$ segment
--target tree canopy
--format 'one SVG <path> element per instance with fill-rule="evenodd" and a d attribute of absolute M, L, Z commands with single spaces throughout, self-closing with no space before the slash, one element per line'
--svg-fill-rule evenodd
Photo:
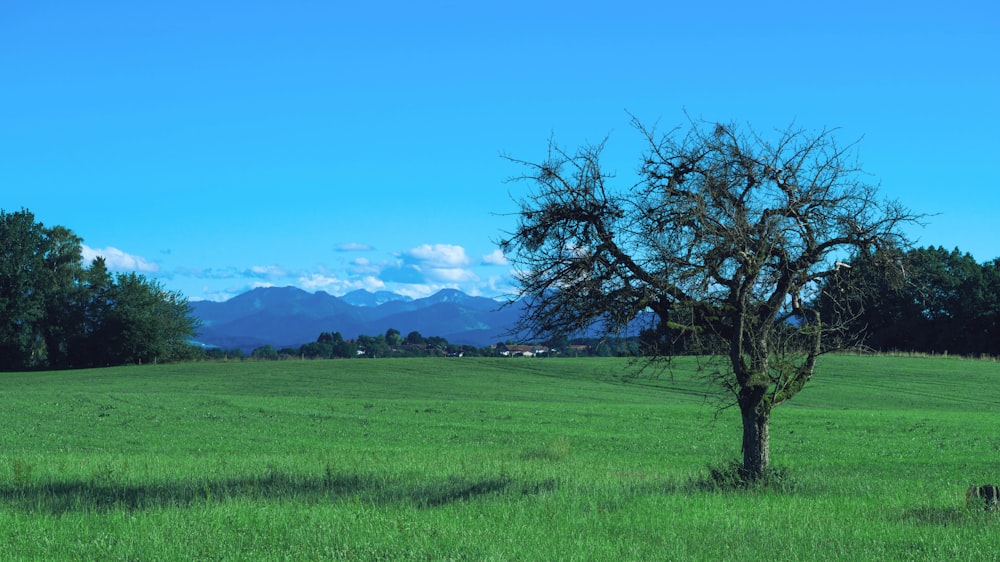
<path fill-rule="evenodd" d="M 88 267 L 83 264 L 80 238 L 64 227 L 47 228 L 27 210 L 11 213 L 0 210 L 0 370 L 85 367 L 166 361 L 185 356 L 197 324 L 190 316 L 187 299 L 178 293 L 167 291 L 159 284 L 135 273 L 110 275 L 103 258 L 97 258 Z"/>
<path fill-rule="evenodd" d="M 517 226 L 500 243 L 519 271 L 519 294 L 528 304 L 520 329 L 543 338 L 592 330 L 614 333 L 627 331 L 644 319 L 647 328 L 719 343 L 715 349 L 727 360 L 716 381 L 733 396 L 743 418 L 743 468 L 748 479 L 763 476 L 769 465 L 769 421 L 772 408 L 793 397 L 813 375 L 816 359 L 824 350 L 825 336 L 845 327 L 826 323 L 811 301 L 823 281 L 839 276 L 848 257 L 906 245 L 899 227 L 917 218 L 897 202 L 883 200 L 853 158 L 854 145 L 840 146 L 829 129 L 815 133 L 791 128 L 768 135 L 735 125 L 698 121 L 662 133 L 633 119 L 633 125 L 646 141 L 634 183 L 620 183 L 601 166 L 604 143 L 567 151 L 551 141 L 546 159 L 537 162 L 508 158 L 526 171 L 514 179 L 530 182 L 535 189 L 520 201 Z"/>
<path fill-rule="evenodd" d="M 979 265 L 970 254 L 937 246 L 903 251 L 892 249 L 882 250 L 874 254 L 858 256 L 850 261 L 851 269 L 838 278 L 829 281 L 818 299 L 818 306 L 826 316 L 842 319 L 850 328 L 851 333 L 865 334 L 864 345 L 874 350 L 966 355 L 1000 355 L 1000 259 Z M 867 291 L 853 292 L 850 300 L 844 298 L 846 291 L 844 285 L 869 287 Z M 886 276 L 885 271 L 893 271 L 896 275 Z"/>

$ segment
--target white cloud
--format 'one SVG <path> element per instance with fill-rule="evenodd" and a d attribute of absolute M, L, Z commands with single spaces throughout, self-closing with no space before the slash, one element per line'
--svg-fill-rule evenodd
<path fill-rule="evenodd" d="M 477 282 L 480 278 L 468 267 L 472 262 L 462 246 L 447 244 L 423 244 L 402 253 L 398 262 L 391 264 L 384 264 L 378 273 L 383 280 L 394 285 L 413 285 L 413 291 L 421 293 L 432 288 L 443 288 L 442 284 L 458 289 L 457 285 Z"/>
<path fill-rule="evenodd" d="M 414 299 L 424 298 L 432 295 L 444 287 L 432 286 L 421 284 L 411 284 L 398 288 L 394 290 L 395 293 Z"/>
<path fill-rule="evenodd" d="M 482 263 L 485 265 L 490 265 L 505 266 L 509 265 L 509 261 L 500 249 L 494 249 L 492 253 L 487 254 L 482 257 Z"/>
<path fill-rule="evenodd" d="M 227 301 L 244 291 L 222 290 L 217 290 L 207 286 L 203 286 L 200 295 L 196 295 L 189 298 L 192 301 L 205 301 L 220 302 Z"/>
<path fill-rule="evenodd" d="M 325 275 L 321 273 L 314 273 L 303 276 L 298 279 L 299 285 L 302 288 L 309 291 L 324 290 L 333 287 L 339 288 L 343 283 L 340 279 L 334 276 Z"/>
<path fill-rule="evenodd" d="M 451 283 L 470 282 L 478 280 L 478 277 L 471 270 L 459 268 L 430 268 L 423 271 L 427 277 L 434 280 L 442 281 Z"/>
<path fill-rule="evenodd" d="M 229 267 L 225 268 L 201 268 L 179 267 L 174 269 L 174 274 L 183 277 L 190 277 L 200 279 L 210 279 L 214 280 L 231 279 L 240 277 L 242 273 L 233 268 Z"/>
<path fill-rule="evenodd" d="M 463 247 L 457 245 L 445 244 L 424 244 L 406 252 L 406 256 L 429 267 L 446 268 L 451 268 L 468 265 L 470 261 Z"/>
<path fill-rule="evenodd" d="M 357 282 L 350 283 L 351 289 L 365 289 L 372 292 L 385 289 L 386 287 L 385 283 L 381 280 L 373 276 L 367 276 Z"/>
<path fill-rule="evenodd" d="M 370 245 L 354 242 L 350 242 L 339 245 L 336 249 L 337 251 L 342 252 L 369 251 L 373 249 Z"/>
<path fill-rule="evenodd" d="M 386 284 L 375 276 L 368 275 L 356 280 L 346 280 L 325 271 L 299 276 L 298 281 L 298 287 L 308 291 L 315 291 L 322 290 L 331 294 L 339 295 L 358 289 L 364 289 L 372 292 L 386 289 Z"/>
<path fill-rule="evenodd" d="M 129 254 L 117 248 L 110 246 L 102 249 L 92 248 L 84 244 L 81 246 L 84 263 L 89 264 L 98 257 L 103 257 L 107 268 L 112 271 L 135 271 L 149 273 L 157 272 L 159 269 L 158 265 L 141 257 Z"/>
<path fill-rule="evenodd" d="M 510 277 L 496 276 L 489 278 L 486 283 L 489 293 L 509 296 L 517 292 L 517 287 L 515 287 Z"/>
<path fill-rule="evenodd" d="M 573 257 L 582 258 L 587 257 L 591 253 L 589 248 L 585 246 L 580 245 L 574 242 L 570 241 L 565 243 L 563 247 L 564 252 L 565 252 Z"/>
<path fill-rule="evenodd" d="M 189 278 L 204 279 L 209 284 L 195 297 L 208 300 L 217 300 L 255 288 L 275 286 L 294 286 L 310 292 L 322 291 L 335 295 L 341 295 L 360 289 L 374 292 L 386 290 L 415 298 L 425 297 L 445 288 L 458 289 L 470 294 L 490 295 L 501 289 L 508 289 L 512 283 L 509 272 L 499 276 L 497 267 L 490 278 L 481 277 L 479 266 L 510 266 L 500 249 L 470 257 L 462 246 L 451 244 L 420 244 L 391 255 L 355 254 L 330 265 L 316 265 L 305 267 L 259 263 L 255 265 L 231 266 L 214 269 L 177 268 L 171 273 Z M 361 244 L 345 244 L 340 248 L 348 248 L 361 249 Z M 235 281 L 241 282 L 238 288 L 232 286 Z"/>
<path fill-rule="evenodd" d="M 285 270 L 278 266 L 274 265 L 270 265 L 266 266 L 252 266 L 249 271 L 250 274 L 256 277 L 268 278 L 285 277 L 289 274 Z"/>

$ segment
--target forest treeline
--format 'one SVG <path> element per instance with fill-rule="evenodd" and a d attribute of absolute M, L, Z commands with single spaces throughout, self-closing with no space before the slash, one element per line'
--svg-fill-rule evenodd
<path fill-rule="evenodd" d="M 812 309 L 819 313 L 827 350 L 860 349 L 876 352 L 908 352 L 970 356 L 1000 356 L 1000 258 L 980 264 L 968 253 L 936 246 L 906 250 L 881 250 L 839 263 L 837 275 L 816 284 L 808 298 Z M 651 354 L 725 353 L 718 341 L 709 334 L 693 334 L 689 331 L 652 328 L 642 331 L 640 349 Z"/>
<path fill-rule="evenodd" d="M 195 350 L 189 343 L 198 323 L 189 316 L 188 301 L 183 295 L 165 290 L 160 284 L 135 273 L 110 274 L 103 258 L 98 257 L 89 264 L 84 264 L 81 239 L 65 226 L 45 227 L 27 210 L 10 213 L 0 210 L 0 371 L 77 368 L 170 361 L 189 358 Z"/>
<path fill-rule="evenodd" d="M 239 349 L 208 348 L 199 352 L 200 357 L 211 360 L 249 359 L 254 360 L 379 358 L 392 357 L 488 357 L 524 355 L 523 351 L 510 351 L 515 348 L 533 348 L 531 355 L 544 356 L 592 356 L 609 357 L 635 355 L 640 352 L 639 337 L 605 338 L 558 338 L 533 346 L 519 345 L 513 341 L 499 342 L 494 345 L 482 347 L 465 344 L 449 343 L 446 338 L 439 336 L 424 336 L 417 331 L 411 331 L 405 337 L 396 328 L 389 328 L 385 334 L 371 335 L 362 334 L 352 339 L 345 339 L 340 332 L 322 332 L 315 341 L 296 347 L 275 348 L 271 345 L 261 345 L 248 354 Z"/>
<path fill-rule="evenodd" d="M 45 227 L 27 210 L 11 213 L 0 210 L 0 370 L 59 369 L 188 360 L 244 357 L 239 350 L 204 349 L 190 344 L 198 328 L 184 296 L 136 273 L 110 273 L 102 257 L 85 265 L 82 255 L 82 240 L 66 227 Z M 886 250 L 848 260 L 842 273 L 816 289 L 810 297 L 822 319 L 842 321 L 843 328 L 833 344 L 862 345 L 874 351 L 896 351 L 940 354 L 1000 356 L 1000 258 L 981 264 L 967 253 L 935 246 L 904 251 Z M 484 348 L 452 344 L 443 338 L 411 332 L 406 335 L 391 327 L 385 334 L 361 335 L 349 340 L 338 333 L 320 333 L 317 339 L 292 350 L 261 346 L 245 358 L 274 359 L 285 357 L 324 358 L 455 355 L 498 355 L 501 345 Z M 553 351 L 545 355 L 634 355 L 648 352 L 681 354 L 711 351 L 711 338 L 696 341 L 668 330 L 646 329 L 638 337 L 575 339 L 561 337 L 541 343 Z M 847 293 L 853 298 L 828 298 Z"/>
<path fill-rule="evenodd" d="M 877 351 L 909 351 L 939 354 L 1000 356 L 1000 258 L 980 264 L 970 254 L 941 247 L 926 247 L 907 251 L 885 250 L 851 260 L 849 269 L 825 286 L 817 298 L 820 311 L 825 318 L 840 317 L 847 319 L 848 332 L 863 335 L 863 345 Z M 826 296 L 835 292 L 851 292 L 856 296 L 836 309 Z"/>

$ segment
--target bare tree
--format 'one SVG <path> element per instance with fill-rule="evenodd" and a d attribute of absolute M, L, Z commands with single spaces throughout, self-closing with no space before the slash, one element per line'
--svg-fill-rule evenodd
<path fill-rule="evenodd" d="M 724 368 L 715 380 L 731 394 L 743 417 L 743 477 L 753 480 L 765 475 L 769 465 L 769 422 L 772 409 L 797 394 L 812 377 L 817 359 L 839 326 L 826 324 L 811 304 L 825 281 L 839 274 L 852 254 L 906 244 L 899 227 L 918 218 L 897 202 L 881 200 L 854 159 L 854 145 L 838 146 L 830 129 L 812 133 L 792 127 L 766 137 L 748 128 L 691 120 L 689 126 L 662 133 L 631 120 L 647 142 L 635 184 L 616 187 L 614 177 L 601 169 L 602 144 L 585 146 L 571 153 L 550 142 L 547 159 L 539 163 L 507 157 L 527 171 L 514 179 L 529 181 L 536 189 L 520 201 L 517 227 L 500 242 L 519 272 L 519 298 L 528 304 L 519 329 L 540 337 L 599 329 L 607 333 L 619 332 L 644 315 L 654 317 L 660 329 L 714 340 Z"/>

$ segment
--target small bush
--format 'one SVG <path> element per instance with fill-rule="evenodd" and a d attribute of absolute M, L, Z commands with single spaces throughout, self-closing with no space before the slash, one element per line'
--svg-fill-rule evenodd
<path fill-rule="evenodd" d="M 763 475 L 755 476 L 748 473 L 740 462 L 734 461 L 716 465 L 707 465 L 708 474 L 702 477 L 689 480 L 689 485 L 693 490 L 713 491 L 762 490 L 766 489 L 784 492 L 794 491 L 798 483 L 790 476 L 787 469 L 781 468 L 769 468 Z"/>

